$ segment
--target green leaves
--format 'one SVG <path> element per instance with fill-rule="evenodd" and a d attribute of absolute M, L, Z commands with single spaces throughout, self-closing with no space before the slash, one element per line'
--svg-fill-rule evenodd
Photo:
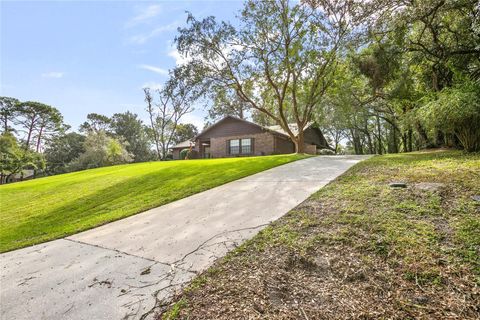
<path fill-rule="evenodd" d="M 63 121 L 63 117 L 58 109 L 45 104 L 33 101 L 19 102 L 15 107 L 16 116 L 14 120 L 14 123 L 26 132 L 25 143 L 25 148 L 28 149 L 34 144 L 36 152 L 40 152 L 44 146 L 45 142 L 54 135 L 62 132 L 65 128 Z"/>
<path fill-rule="evenodd" d="M 6 183 L 11 176 L 21 172 L 26 169 L 44 169 L 45 163 L 43 156 L 40 154 L 20 147 L 15 136 L 9 132 L 4 132 L 0 137 L 0 184 Z"/>
<path fill-rule="evenodd" d="M 480 85 L 468 79 L 465 79 L 453 87 L 444 89 L 438 93 L 420 109 L 418 113 L 430 128 L 441 130 L 445 132 L 455 134 L 460 141 L 463 147 L 468 151 L 473 151 L 480 150 Z"/>

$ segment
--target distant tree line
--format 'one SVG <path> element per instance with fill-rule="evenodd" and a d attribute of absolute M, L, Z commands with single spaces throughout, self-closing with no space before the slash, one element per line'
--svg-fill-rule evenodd
<path fill-rule="evenodd" d="M 70 127 L 63 122 L 63 118 L 58 109 L 38 102 L 21 102 L 16 99 L 7 97 L 0 97 L 2 131 L 0 137 L 0 178 L 2 184 L 15 180 L 22 180 L 26 170 L 33 171 L 35 177 L 47 175 L 51 175 L 130 162 L 142 162 L 168 158 L 168 147 L 175 143 L 183 141 L 192 137 L 198 133 L 197 128 L 190 124 L 183 124 L 177 123 L 174 130 L 170 130 L 170 140 L 169 145 L 165 145 L 165 152 L 160 157 L 154 149 L 155 141 L 152 128 L 144 123 L 137 114 L 131 112 L 117 113 L 110 117 L 95 113 L 88 114 L 86 120 L 80 127 L 78 132 L 72 132 Z"/>
<path fill-rule="evenodd" d="M 110 117 L 96 113 L 89 113 L 85 122 L 80 125 L 79 132 L 72 132 L 70 126 L 64 123 L 62 114 L 54 107 L 38 102 L 22 102 L 17 99 L 8 97 L 0 97 L 0 117 L 2 128 L 0 139 L 0 183 L 5 183 L 24 178 L 27 170 L 34 173 L 33 177 L 57 174 L 125 163 L 172 159 L 169 150 L 172 145 L 192 138 L 198 134 L 198 130 L 194 125 L 182 123 L 184 116 L 193 111 L 194 105 L 205 97 L 206 88 L 198 73 L 194 73 L 190 65 L 176 67 L 170 71 L 168 79 L 160 90 L 153 90 L 144 87 L 144 94 L 148 119 L 146 124 L 137 115 L 131 112 L 117 113 Z"/>

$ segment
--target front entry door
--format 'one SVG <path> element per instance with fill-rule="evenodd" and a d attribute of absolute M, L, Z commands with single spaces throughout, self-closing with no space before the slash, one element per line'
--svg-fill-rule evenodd
<path fill-rule="evenodd" d="M 204 158 L 209 158 L 211 157 L 210 150 L 210 146 L 205 146 L 204 149 Z"/>

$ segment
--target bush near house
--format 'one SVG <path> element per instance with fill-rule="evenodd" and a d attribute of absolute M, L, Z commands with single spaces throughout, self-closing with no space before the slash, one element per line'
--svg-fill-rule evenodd
<path fill-rule="evenodd" d="M 334 151 L 330 149 L 319 149 L 321 150 L 317 150 L 317 154 L 322 155 L 335 155 L 335 151 Z"/>
<path fill-rule="evenodd" d="M 189 149 L 182 149 L 180 152 L 180 159 L 183 160 L 186 158 L 189 152 Z"/>

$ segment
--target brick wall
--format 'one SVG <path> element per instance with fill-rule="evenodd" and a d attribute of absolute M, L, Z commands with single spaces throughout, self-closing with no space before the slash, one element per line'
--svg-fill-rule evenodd
<path fill-rule="evenodd" d="M 180 159 L 180 151 L 183 149 L 179 148 L 175 148 L 173 149 L 172 150 L 172 156 L 174 160 L 176 160 Z"/>
<path fill-rule="evenodd" d="M 316 147 L 317 149 L 316 145 L 311 145 L 305 144 L 305 153 L 309 154 L 316 155 Z"/>
<path fill-rule="evenodd" d="M 310 127 L 304 131 L 304 141 L 307 145 L 314 144 L 323 148 L 327 147 L 327 143 L 322 133 L 318 128 L 314 128 Z"/>
<path fill-rule="evenodd" d="M 269 155 L 274 153 L 274 136 L 269 133 L 258 133 L 260 134 L 255 134 L 237 135 L 225 137 L 212 137 L 210 140 L 210 150 L 212 158 L 230 157 L 231 155 L 227 154 L 227 140 L 235 139 L 250 138 L 254 138 L 253 147 L 253 155 Z"/>
<path fill-rule="evenodd" d="M 276 136 L 275 139 L 275 153 L 278 154 L 287 154 L 295 152 L 295 148 L 294 144 L 289 138 Z"/>

